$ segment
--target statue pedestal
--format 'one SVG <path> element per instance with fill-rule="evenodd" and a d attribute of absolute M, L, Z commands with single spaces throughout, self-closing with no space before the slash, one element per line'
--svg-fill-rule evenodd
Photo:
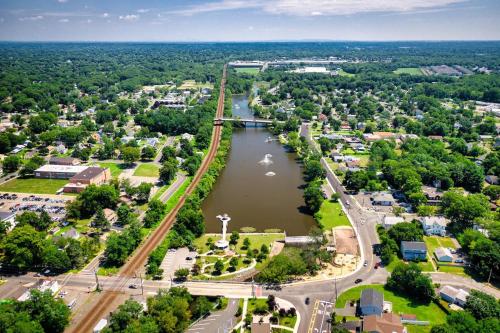
<path fill-rule="evenodd" d="M 229 242 L 225 240 L 218 240 L 217 242 L 216 240 L 215 247 L 222 250 L 228 248 L 229 246 Z"/>

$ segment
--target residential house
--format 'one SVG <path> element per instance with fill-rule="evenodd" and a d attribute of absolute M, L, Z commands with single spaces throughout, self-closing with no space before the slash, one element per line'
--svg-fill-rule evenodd
<path fill-rule="evenodd" d="M 332 151 L 330 155 L 330 156 L 334 162 L 340 162 L 344 160 L 344 155 L 343 155 L 337 151 Z"/>
<path fill-rule="evenodd" d="M 485 178 L 485 180 L 488 184 L 493 185 L 498 185 L 499 183 L 499 178 L 497 176 L 493 175 L 487 175 Z"/>
<path fill-rule="evenodd" d="M 440 289 L 439 294 L 441 298 L 448 302 L 452 304 L 456 304 L 460 306 L 464 306 L 466 302 L 467 296 L 469 296 L 468 292 L 462 289 L 458 289 L 448 285 L 445 285 Z"/>
<path fill-rule="evenodd" d="M 15 219 L 16 215 L 14 212 L 6 211 L 0 211 L 0 221 L 6 224 L 7 227 L 7 231 L 11 231 L 15 226 L 17 223 Z"/>
<path fill-rule="evenodd" d="M 186 141 L 190 141 L 194 140 L 194 135 L 187 133 L 185 133 L 181 135 L 181 139 L 188 140 Z"/>
<path fill-rule="evenodd" d="M 70 157 L 50 157 L 49 160 L 49 164 L 52 165 L 63 165 L 72 166 L 79 165 L 80 163 L 80 161 L 78 159 Z"/>
<path fill-rule="evenodd" d="M 395 201 L 392 195 L 392 194 L 384 192 L 375 192 L 374 194 L 373 192 L 371 199 L 372 205 L 385 206 L 390 206 L 394 205 Z"/>
<path fill-rule="evenodd" d="M 442 197 L 444 193 L 437 188 L 436 187 L 426 186 L 422 186 L 422 191 L 427 199 L 427 205 L 435 206 L 440 204 L 441 202 Z"/>
<path fill-rule="evenodd" d="M 401 252 L 404 260 L 425 260 L 427 256 L 427 248 L 425 243 L 424 242 L 416 241 L 402 241 L 401 244 Z"/>
<path fill-rule="evenodd" d="M 364 289 L 361 293 L 360 301 L 359 306 L 359 310 L 360 314 L 364 316 L 371 315 L 378 315 L 382 314 L 384 306 L 384 298 L 382 293 L 374 289 Z"/>
<path fill-rule="evenodd" d="M 74 239 L 76 240 L 80 238 L 80 234 L 79 233 L 75 228 L 71 227 L 70 229 L 60 235 L 64 238 L 69 238 Z"/>
<path fill-rule="evenodd" d="M 155 147 L 158 145 L 159 141 L 159 139 L 157 138 L 146 138 L 145 140 L 146 144 L 154 148 Z"/>
<path fill-rule="evenodd" d="M 434 250 L 434 255 L 438 261 L 445 262 L 452 262 L 453 260 L 453 256 L 451 252 L 448 248 L 440 247 L 439 247 Z"/>
<path fill-rule="evenodd" d="M 449 222 L 445 217 L 441 216 L 430 216 L 428 217 L 421 217 L 420 220 L 421 223 L 423 228 L 426 235 L 436 235 L 445 236 L 446 234 L 446 228 Z"/>
<path fill-rule="evenodd" d="M 118 218 L 116 213 L 112 210 L 108 208 L 104 208 L 103 211 L 105 217 L 108 222 L 112 225 L 116 222 Z"/>
<path fill-rule="evenodd" d="M 363 318 L 361 331 L 371 333 L 407 333 L 407 329 L 402 325 L 400 317 L 398 315 L 391 313 L 383 313 L 380 315 L 370 315 Z"/>
<path fill-rule="evenodd" d="M 383 221 L 383 225 L 385 229 L 389 229 L 393 226 L 397 224 L 405 222 L 404 218 L 395 216 L 384 216 Z"/>
<path fill-rule="evenodd" d="M 57 153 L 61 154 L 65 154 L 68 150 L 65 146 L 64 144 L 61 144 L 57 145 L 55 149 L 57 152 Z"/>

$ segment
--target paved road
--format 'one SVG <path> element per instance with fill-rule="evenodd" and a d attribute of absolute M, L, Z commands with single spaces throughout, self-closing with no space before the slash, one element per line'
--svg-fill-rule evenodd
<path fill-rule="evenodd" d="M 220 311 L 216 311 L 210 314 L 209 316 L 190 327 L 187 331 L 189 333 L 222 333 L 231 332 L 233 327 L 236 325 L 237 318 L 235 317 L 238 307 L 239 303 L 239 299 L 229 299 L 226 309 Z"/>
<path fill-rule="evenodd" d="M 180 173 L 177 173 L 176 180 L 169 187 L 165 192 L 160 195 L 159 200 L 163 202 L 163 203 L 167 202 L 170 198 L 182 185 L 186 179 L 187 178 L 185 174 L 178 172 Z"/>

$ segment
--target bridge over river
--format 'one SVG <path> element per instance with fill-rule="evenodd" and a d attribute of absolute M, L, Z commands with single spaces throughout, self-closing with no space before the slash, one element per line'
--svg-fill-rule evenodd
<path fill-rule="evenodd" d="M 235 118 L 219 117 L 214 119 L 214 124 L 217 125 L 221 125 L 225 122 L 241 123 L 245 125 L 249 124 L 253 124 L 257 125 L 259 124 L 266 125 L 270 125 L 274 123 L 274 122 L 284 124 L 285 122 L 283 121 L 266 119 L 248 118 Z"/>

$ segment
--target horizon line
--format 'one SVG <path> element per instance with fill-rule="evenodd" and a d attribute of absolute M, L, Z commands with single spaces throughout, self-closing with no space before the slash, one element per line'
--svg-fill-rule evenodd
<path fill-rule="evenodd" d="M 441 42 L 500 42 L 500 39 L 384 39 L 363 40 L 351 39 L 286 39 L 264 40 L 127 40 L 89 40 L 85 39 L 79 40 L 16 40 L 0 39 L 0 43 L 170 43 L 174 44 L 201 43 L 199 44 L 208 43 L 301 43 L 322 42 L 326 43 L 345 42 L 350 43 L 354 42 L 365 43 L 373 42 L 384 43 L 411 42 L 419 43 L 424 42 L 440 43 Z"/>

